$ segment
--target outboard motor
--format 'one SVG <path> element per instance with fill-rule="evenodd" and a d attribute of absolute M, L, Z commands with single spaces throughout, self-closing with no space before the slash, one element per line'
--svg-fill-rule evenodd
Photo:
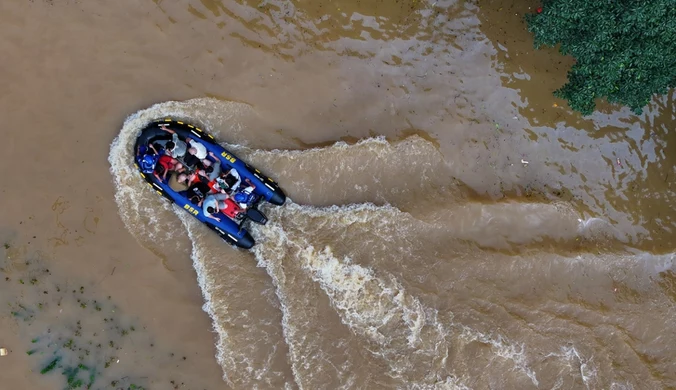
<path fill-rule="evenodd" d="M 249 208 L 246 213 L 246 217 L 250 219 L 254 222 L 258 224 L 264 225 L 267 223 L 268 219 L 262 212 L 254 208 Z"/>

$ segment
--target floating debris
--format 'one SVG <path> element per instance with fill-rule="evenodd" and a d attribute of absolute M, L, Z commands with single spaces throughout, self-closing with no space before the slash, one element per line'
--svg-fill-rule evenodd
<path fill-rule="evenodd" d="M 8 350 L 5 348 L 0 348 L 0 356 L 7 356 L 8 354 Z"/>

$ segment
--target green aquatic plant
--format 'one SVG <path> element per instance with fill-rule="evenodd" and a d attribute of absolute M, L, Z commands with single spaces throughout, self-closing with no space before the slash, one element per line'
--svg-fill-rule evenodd
<path fill-rule="evenodd" d="M 107 371 L 119 358 L 121 347 L 112 340 L 108 340 L 108 348 L 104 348 L 101 343 L 95 344 L 95 342 L 102 339 L 102 334 L 112 338 L 123 329 L 127 328 L 116 318 L 108 318 L 104 321 L 91 321 L 93 313 L 89 313 L 88 326 L 84 325 L 82 321 L 78 320 L 70 324 L 65 324 L 58 329 L 48 329 L 31 340 L 31 348 L 26 353 L 30 356 L 38 356 L 41 361 L 39 372 L 44 375 L 59 373 L 65 378 L 65 390 L 78 389 L 90 389 L 108 376 L 116 374 Z M 142 386 L 134 383 L 134 376 L 127 375 L 112 382 L 119 384 L 117 388 L 143 390 Z M 28 305 L 16 304 L 15 308 L 17 317 L 23 318 L 32 310 Z M 114 311 L 112 306 L 107 305 L 103 309 L 108 312 Z M 105 330 L 99 334 L 101 327 Z M 136 383 L 140 381 L 137 376 Z"/>
<path fill-rule="evenodd" d="M 91 389 L 113 376 L 121 389 L 145 389 L 138 383 L 144 383 L 143 379 L 126 372 L 121 379 L 118 372 L 108 369 L 118 360 L 123 347 L 118 345 L 117 338 L 120 334 L 125 335 L 136 328 L 132 322 L 119 315 L 119 310 L 109 299 L 105 301 L 90 299 L 80 295 L 85 289 L 68 291 L 58 294 L 59 288 L 51 284 L 36 283 L 37 279 L 29 277 L 30 283 L 20 283 L 22 292 L 15 302 L 6 302 L 11 314 L 33 334 L 26 354 L 38 360 L 39 367 L 37 371 L 44 375 L 61 375 L 65 380 L 64 389 Z M 50 307 L 57 310 L 47 302 L 38 301 L 37 297 L 47 297 L 57 301 L 57 307 L 71 308 L 68 312 L 70 316 L 60 316 L 61 324 L 50 323 L 46 328 L 42 321 L 36 321 L 37 317 L 50 315 L 46 312 Z M 84 312 L 71 310 L 79 306 Z M 35 270 L 29 270 L 28 274 L 34 274 Z M 49 295 L 47 289 L 51 290 L 53 294 Z"/>
<path fill-rule="evenodd" d="M 147 328 L 119 309 L 110 295 L 97 296 L 96 285 L 91 282 L 73 285 L 70 277 L 52 273 L 40 260 L 33 257 L 12 258 L 0 256 L 0 271 L 6 282 L 0 298 L 0 317 L 10 313 L 22 339 L 26 340 L 25 353 L 34 366 L 33 373 L 52 377 L 62 383 L 57 388 L 66 390 L 83 389 L 148 390 L 148 383 L 159 383 L 160 379 L 169 382 L 172 378 L 159 378 L 153 379 L 152 375 L 165 376 L 156 368 L 163 364 L 157 357 L 169 355 L 167 346 L 160 346 L 158 351 Z M 184 361 L 172 354 L 171 358 L 177 366 Z M 146 364 L 129 366 L 130 361 L 142 361 Z M 17 261 L 21 261 L 25 267 L 13 268 Z M 176 388 L 175 384 L 169 387 L 160 384 L 158 388 Z M 7 269 L 12 269 L 12 279 L 8 275 Z M 143 340 L 148 340 L 148 348 L 144 346 Z M 123 364 L 118 365 L 123 358 Z"/>
<path fill-rule="evenodd" d="M 61 359 L 61 357 L 55 357 L 57 358 L 53 358 L 41 371 L 40 370 L 41 374 L 45 374 L 54 370 Z"/>
<path fill-rule="evenodd" d="M 537 9 L 537 13 L 526 15 L 528 30 L 534 34 L 535 47 L 560 45 L 559 50 L 562 54 L 574 57 L 576 62 L 568 73 L 568 82 L 554 93 L 557 97 L 567 100 L 571 108 L 585 115 L 592 114 L 598 98 L 604 98 L 611 103 L 618 103 L 630 107 L 634 113 L 640 114 L 654 94 L 665 94 L 671 88 L 676 87 L 676 8 L 676 0 L 657 0 L 648 2 L 639 0 L 590 1 L 584 0 L 543 0 L 542 7 Z"/>

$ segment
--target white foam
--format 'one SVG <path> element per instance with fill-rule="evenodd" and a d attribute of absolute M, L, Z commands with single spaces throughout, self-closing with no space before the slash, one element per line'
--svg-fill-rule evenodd
<path fill-rule="evenodd" d="M 373 343 L 369 350 L 392 366 L 392 376 L 400 377 L 403 371 L 416 368 L 406 355 L 420 356 L 424 354 L 430 359 L 443 360 L 447 352 L 442 350 L 437 339 L 427 342 L 437 348 L 426 352 L 421 347 L 421 330 L 425 320 L 437 321 L 434 316 L 429 316 L 418 301 L 406 295 L 402 288 L 395 283 L 388 285 L 376 278 L 371 271 L 355 265 L 344 269 L 330 253 L 324 252 L 324 257 L 316 255 L 306 241 L 307 236 L 290 236 L 281 224 L 273 222 L 266 226 L 253 229 L 258 245 L 254 249 L 260 265 L 266 268 L 276 282 L 278 294 L 285 313 L 284 329 L 290 348 L 297 376 L 307 372 L 308 356 L 301 356 L 304 349 L 295 347 L 307 342 L 307 335 L 298 331 L 290 319 L 301 322 L 300 314 L 289 309 L 287 291 L 283 261 L 290 261 L 295 264 L 300 263 L 302 269 L 326 291 L 330 301 L 337 309 L 343 322 L 351 329 Z M 369 221 L 362 215 L 364 211 L 378 209 L 372 205 L 353 205 L 342 208 L 353 211 L 332 213 L 331 223 L 350 225 L 360 219 Z M 295 205 L 291 202 L 286 206 L 271 212 L 272 222 L 286 218 L 281 215 L 294 208 L 293 216 L 299 211 L 308 216 L 322 214 L 321 209 Z M 402 348 L 415 350 L 416 354 L 403 353 Z M 323 263 L 327 258 L 330 264 L 328 268 Z M 387 333 L 382 327 L 393 328 Z M 407 331 L 400 333 L 402 324 Z M 331 364 L 329 360 L 324 360 L 322 364 Z M 334 366 L 337 371 L 344 371 Z"/>
<path fill-rule="evenodd" d="M 575 373 L 579 375 L 588 390 L 594 383 L 597 375 L 597 369 L 593 362 L 593 357 L 588 359 L 581 355 L 574 346 L 562 346 L 559 353 L 550 353 L 544 357 L 557 357 L 564 361 L 567 366 Z"/>
<path fill-rule="evenodd" d="M 198 282 L 205 301 L 202 309 L 208 313 L 218 336 L 216 357 L 224 372 L 224 379 L 230 386 L 239 387 L 256 388 L 265 383 L 271 386 L 278 381 L 281 373 L 271 372 L 275 358 L 282 355 L 277 349 L 276 341 L 264 330 L 271 325 L 264 319 L 252 318 L 249 309 L 233 308 L 234 304 L 247 305 L 242 296 L 232 297 L 233 294 L 224 294 L 225 281 L 218 278 L 213 269 L 206 268 L 206 263 L 210 261 L 216 263 L 223 260 L 223 255 L 217 256 L 219 260 L 214 260 L 214 248 L 206 243 L 211 241 L 206 235 L 212 234 L 208 229 L 179 207 L 173 207 L 176 213 L 183 223 L 193 244 L 192 261 L 198 277 Z M 216 239 L 217 245 L 222 246 L 225 256 L 231 249 L 223 241 Z M 246 274 L 231 278 L 236 279 L 247 278 Z M 237 298 L 238 302 L 231 302 L 230 298 Z M 248 290 L 244 295 L 252 294 Z M 242 323 L 251 325 L 241 326 Z M 285 386 L 290 384 L 285 381 Z"/>
<path fill-rule="evenodd" d="M 454 376 L 448 376 L 435 383 L 430 384 L 424 383 L 411 383 L 406 386 L 407 389 L 414 390 L 470 390 L 471 388 L 464 383 L 469 379 L 465 376 L 461 378 Z"/>
<path fill-rule="evenodd" d="M 465 228 L 449 225 L 449 221 L 459 223 L 456 213 L 460 209 L 450 204 L 439 204 L 433 211 L 439 214 L 446 212 L 450 218 L 429 223 L 417 218 L 420 211 L 401 212 L 383 197 L 383 207 L 367 202 L 342 206 L 316 207 L 299 205 L 289 199 L 285 206 L 263 209 L 271 219 L 267 226 L 253 225 L 251 230 L 258 243 L 252 250 L 260 267 L 265 268 L 273 282 L 278 306 L 282 313 L 281 333 L 289 349 L 289 364 L 293 377 L 284 383 L 285 388 L 307 388 L 321 380 L 322 368 L 338 373 L 342 386 L 348 388 L 356 383 L 354 366 L 334 364 L 327 352 L 320 349 L 322 334 L 307 334 L 306 313 L 285 278 L 298 276 L 284 271 L 285 264 L 292 263 L 321 290 L 342 323 L 368 345 L 367 351 L 390 367 L 389 375 L 403 380 L 412 389 L 467 388 L 468 378 L 451 375 L 447 359 L 455 345 L 475 341 L 490 345 L 493 355 L 508 361 L 537 387 L 538 378 L 529 361 L 526 343 L 509 340 L 501 334 L 487 335 L 464 325 L 452 322 L 453 312 L 439 313 L 405 288 L 405 284 L 383 267 L 386 261 L 373 261 L 379 266 L 365 266 L 348 248 L 347 255 L 338 255 L 338 246 L 332 245 L 350 230 L 369 229 L 375 242 L 354 242 L 363 245 L 375 244 L 385 246 L 392 240 L 391 234 L 437 234 L 441 237 L 471 239 L 494 230 L 501 243 L 534 241 L 551 232 L 564 239 L 577 236 L 594 237 L 601 233 L 621 239 L 612 225 L 600 218 L 582 218 L 566 204 L 470 204 L 463 206 L 470 217 L 476 212 L 480 218 L 467 218 L 475 224 Z M 238 112 L 249 110 L 248 106 L 208 99 L 190 101 L 161 103 L 130 116 L 111 145 L 109 160 L 116 189 L 115 197 L 124 224 L 139 241 L 174 250 L 177 235 L 183 234 L 180 223 L 167 230 L 167 218 L 181 220 L 192 242 L 192 259 L 205 302 L 203 308 L 210 316 L 218 336 L 216 357 L 230 386 L 239 385 L 232 378 L 252 377 L 251 388 L 267 383 L 277 346 L 274 342 L 262 360 L 255 361 L 250 349 L 241 348 L 216 305 L 227 305 L 228 296 L 216 293 L 218 283 L 204 266 L 211 250 L 204 235 L 210 232 L 182 210 L 169 205 L 143 182 L 133 164 L 133 144 L 141 129 L 151 121 L 168 116 L 198 124 L 209 131 Z M 372 168 L 370 164 L 396 161 L 408 169 L 407 161 L 430 153 L 430 145 L 418 139 L 410 139 L 411 144 L 420 143 L 420 147 L 400 147 L 389 143 L 381 136 L 349 145 L 341 141 L 331 146 L 303 151 L 260 151 L 237 145 L 228 146 L 247 155 L 253 165 L 274 166 L 294 171 L 286 185 L 298 188 L 308 185 L 301 168 L 321 169 L 329 180 Z M 597 367 L 574 348 L 565 347 L 555 354 L 579 376 L 588 388 L 597 383 Z M 389 186 L 384 177 L 375 175 L 368 184 L 355 182 L 346 188 L 366 194 Z M 422 161 L 412 172 L 418 172 L 421 182 L 428 181 L 435 164 L 444 162 L 434 156 Z M 674 254 L 660 256 L 645 255 L 656 271 L 672 269 Z M 510 231 L 512 219 L 518 215 L 524 228 L 516 234 Z M 620 259 L 598 265 L 599 269 L 612 269 Z M 394 199 L 406 192 L 400 188 L 388 188 Z M 330 164 L 317 165 L 328 153 L 335 155 Z M 351 164 L 346 156 L 362 156 L 361 164 Z M 230 130 L 241 133 L 238 121 L 231 121 Z M 329 237 L 317 237 L 312 229 L 323 230 Z M 402 150 L 408 151 L 405 159 L 397 152 Z M 566 225 L 558 232 L 552 225 Z M 252 317 L 245 309 L 239 315 Z M 253 328 L 247 337 L 257 333 Z"/>
<path fill-rule="evenodd" d="M 595 239 L 606 238 L 612 239 L 626 243 L 628 239 L 627 235 L 622 233 L 621 231 L 606 220 L 598 217 L 590 217 L 585 219 L 578 219 L 579 224 L 578 227 L 578 231 L 579 235 L 588 238 L 597 238 Z"/>
<path fill-rule="evenodd" d="M 286 295 L 286 291 L 281 286 L 285 277 L 283 270 L 281 268 L 281 263 L 279 259 L 286 255 L 285 243 L 290 241 L 281 226 L 277 224 L 269 222 L 266 230 L 274 236 L 277 240 L 265 241 L 260 241 L 261 235 L 257 233 L 260 229 L 252 229 L 253 236 L 258 242 L 252 249 L 259 266 L 265 268 L 273 280 L 276 287 L 275 292 L 279 300 L 282 313 L 282 324 L 283 334 L 289 350 L 292 372 L 294 376 L 295 382 L 299 389 L 303 389 L 306 378 L 302 377 L 303 368 L 307 368 L 305 364 L 306 359 L 298 341 L 303 339 L 305 335 L 293 324 L 296 324 L 292 321 L 293 315 L 287 303 L 291 299 Z M 276 254 L 276 258 L 267 258 L 272 253 Z"/>
<path fill-rule="evenodd" d="M 632 384 L 628 383 L 619 383 L 613 382 L 610 386 L 610 390 L 634 390 L 635 388 Z"/>
<path fill-rule="evenodd" d="M 536 374 L 529 366 L 527 357 L 525 343 L 515 343 L 510 341 L 502 335 L 490 336 L 468 327 L 464 325 L 459 325 L 461 338 L 468 342 L 477 341 L 486 344 L 491 345 L 497 356 L 507 359 L 512 361 L 517 369 L 528 377 L 536 387 L 539 385 Z"/>
<path fill-rule="evenodd" d="M 247 158 L 252 164 L 262 167 L 275 167 L 275 174 L 283 177 L 287 187 L 297 189 L 295 196 L 299 202 L 329 204 L 363 203 L 376 201 L 380 203 L 412 203 L 413 195 L 425 192 L 429 195 L 443 187 L 449 176 L 443 158 L 430 142 L 415 135 L 397 143 L 389 143 L 382 137 L 367 138 L 351 145 L 341 141 L 325 147 L 317 147 L 307 150 L 293 150 L 287 151 L 275 150 L 271 152 L 256 150 L 247 153 Z M 453 200 L 452 196 L 445 201 Z"/>
<path fill-rule="evenodd" d="M 197 245 L 193 245 L 191 257 L 196 271 L 198 284 L 201 290 L 204 299 L 203 310 L 208 314 L 212 321 L 212 325 L 218 335 L 216 359 L 223 369 L 223 379 L 231 386 L 235 385 L 230 379 L 226 367 L 231 367 L 232 358 L 230 354 L 228 331 L 219 320 L 212 302 L 213 297 L 212 290 L 207 283 L 207 275 L 202 260 L 201 251 L 201 247 Z M 195 243 L 197 238 L 195 233 L 195 229 L 188 228 L 190 224 L 195 223 L 194 218 L 190 217 L 182 210 L 176 208 L 178 212 L 177 214 L 186 228 L 190 239 Z"/>
<path fill-rule="evenodd" d="M 382 345 L 388 344 L 388 338 L 380 332 L 380 328 L 396 317 L 401 318 L 408 328 L 407 336 L 408 346 L 414 348 L 420 341 L 420 332 L 425 320 L 425 314 L 422 305 L 416 300 L 406 297 L 402 287 L 393 278 L 387 283 L 375 277 L 373 271 L 358 265 L 350 264 L 350 258 L 345 258 L 341 261 L 334 256 L 329 247 L 325 247 L 322 251 L 317 251 L 312 246 L 301 249 L 299 256 L 303 261 L 304 268 L 309 271 L 313 280 L 317 281 L 325 292 L 329 295 L 334 306 L 344 314 L 343 319 L 349 325 L 364 331 L 374 341 Z"/>
<path fill-rule="evenodd" d="M 437 320 L 435 312 L 424 307 L 419 300 L 407 293 L 401 284 L 391 275 L 376 276 L 373 270 L 352 263 L 349 258 L 337 259 L 328 247 L 318 252 L 311 246 L 300 249 L 298 256 L 303 262 L 303 266 L 327 294 L 332 304 L 340 314 L 342 322 L 379 347 L 372 346 L 371 351 L 383 357 L 391 367 L 393 376 L 407 380 L 411 380 L 412 371 L 426 371 L 428 379 L 437 378 L 439 374 L 437 370 L 442 367 L 448 353 L 447 332 Z"/>
<path fill-rule="evenodd" d="M 260 227 L 256 229 L 263 239 L 259 244 L 278 235 L 283 237 L 283 246 L 294 250 L 276 248 L 276 252 L 295 257 L 294 262 L 300 262 L 310 278 L 318 283 L 340 315 L 341 321 L 356 333 L 373 344 L 369 349 L 375 356 L 382 357 L 391 367 L 391 375 L 412 383 L 417 383 L 418 388 L 429 388 L 430 384 L 441 380 L 451 344 L 448 339 L 451 329 L 457 329 L 462 333 L 459 337 L 465 341 L 478 341 L 491 345 L 496 355 L 509 360 L 537 386 L 538 381 L 535 373 L 529 366 L 524 343 L 511 343 L 502 335 L 491 337 L 465 326 L 451 323 L 452 313 L 445 313 L 446 322 L 440 322 L 435 311 L 424 307 L 420 301 L 406 292 L 402 285 L 391 275 L 358 265 L 350 257 L 337 257 L 329 246 L 319 250 L 310 244 L 311 234 L 291 237 L 281 225 L 277 225 L 274 234 L 266 233 L 267 227 Z M 359 205 L 335 206 L 324 208 L 301 206 L 290 202 L 282 208 L 273 211 L 275 221 L 293 217 L 295 224 L 302 224 L 309 218 L 321 218 L 329 230 L 340 231 L 353 224 L 366 223 L 381 223 L 383 219 L 401 221 L 401 212 L 390 206 Z M 414 375 L 424 370 L 429 375 L 422 381 Z M 389 218 L 382 218 L 383 214 L 395 213 Z"/>

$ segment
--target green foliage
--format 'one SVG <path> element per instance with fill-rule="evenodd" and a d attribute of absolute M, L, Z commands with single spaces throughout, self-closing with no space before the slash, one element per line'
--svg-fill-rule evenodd
<path fill-rule="evenodd" d="M 576 62 L 568 74 L 568 83 L 555 92 L 555 96 L 566 99 L 571 107 L 585 115 L 592 113 L 595 107 L 595 99 L 605 97 L 608 102 L 628 105 L 635 114 L 640 114 L 644 106 L 648 104 L 653 94 L 664 94 L 671 88 L 676 87 L 676 0 L 601 0 L 597 1 L 583 0 L 543 0 L 542 12 L 527 15 L 528 30 L 534 34 L 535 47 L 560 45 L 560 53 L 574 57 Z"/>

